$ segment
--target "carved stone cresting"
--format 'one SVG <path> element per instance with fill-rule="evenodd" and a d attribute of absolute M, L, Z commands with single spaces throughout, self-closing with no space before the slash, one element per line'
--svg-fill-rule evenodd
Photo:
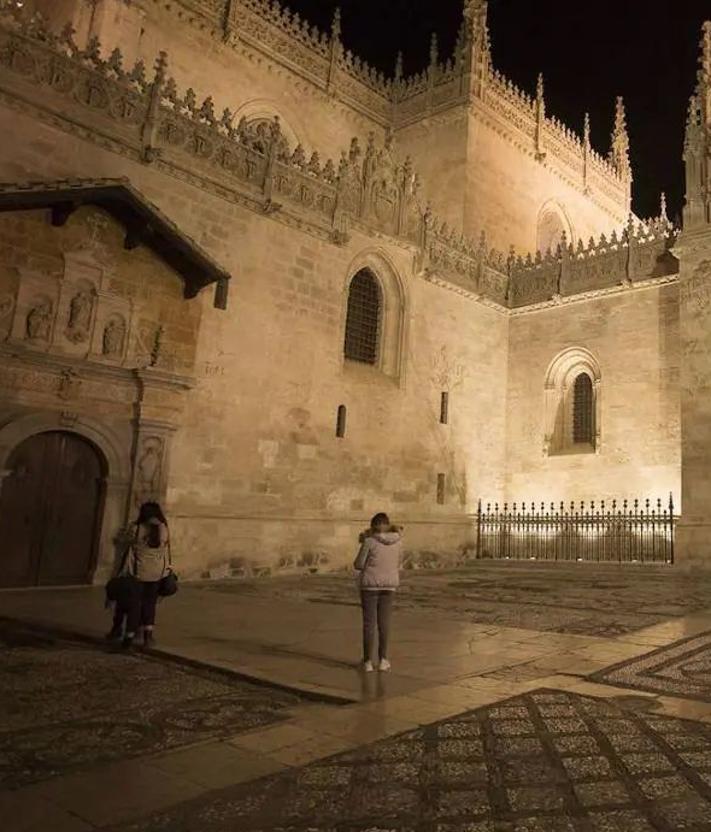
<path fill-rule="evenodd" d="M 675 235 L 666 218 L 662 224 L 633 222 L 632 239 L 611 238 L 554 253 L 524 259 L 490 249 L 484 236 L 475 242 L 439 220 L 426 207 L 418 179 L 409 160 L 398 160 L 390 119 L 395 106 L 395 127 L 440 106 L 449 107 L 459 99 L 479 108 L 483 123 L 505 124 L 530 144 L 526 152 L 545 147 L 547 165 L 553 155 L 569 168 L 564 177 L 581 190 L 587 186 L 600 204 L 615 205 L 614 218 L 622 218 L 628 207 L 624 115 L 619 104 L 610 159 L 604 158 L 557 120 L 541 117 L 541 107 L 491 67 L 485 1 L 468 2 L 455 58 L 443 65 L 437 61 L 420 77 L 387 82 L 340 46 L 340 23 L 325 42 L 277 7 L 258 0 L 240 0 L 221 21 L 232 20 L 232 35 L 266 49 L 271 37 L 277 37 L 282 58 L 297 42 L 299 55 L 321 54 L 324 86 L 332 82 L 343 92 L 375 93 L 384 103 L 386 139 L 383 145 L 370 138 L 364 153 L 356 138 L 337 164 L 287 141 L 278 119 L 250 124 L 244 117 L 236 127 L 229 108 L 219 114 L 211 96 L 200 103 L 191 88 L 182 93 L 167 72 L 167 55 L 159 54 L 151 81 L 142 62 L 127 70 L 118 49 L 105 61 L 96 39 L 81 50 L 68 30 L 56 36 L 45 23 L 6 0 L 0 0 L 0 85 L 11 97 L 19 96 L 69 131 L 81 130 L 86 139 L 97 136 L 97 118 L 101 125 L 101 140 L 137 159 L 156 158 L 176 175 L 213 190 L 218 180 L 220 193 L 336 243 L 346 240 L 342 225 L 352 220 L 419 250 L 420 272 L 436 281 L 451 284 L 471 296 L 501 307 L 538 303 L 555 296 L 590 291 L 615 282 L 676 273 L 676 263 L 664 256 Z M 610 271 L 611 249 L 626 266 Z M 70 106 L 73 119 L 65 119 Z"/>

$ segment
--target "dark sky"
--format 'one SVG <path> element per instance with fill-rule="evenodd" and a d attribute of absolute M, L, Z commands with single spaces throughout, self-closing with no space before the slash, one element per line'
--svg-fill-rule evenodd
<path fill-rule="evenodd" d="M 547 110 L 581 133 L 585 110 L 591 113 L 593 146 L 598 150 L 607 153 L 616 94 L 625 96 L 632 148 L 634 210 L 642 217 L 657 215 L 660 190 L 666 190 L 671 218 L 680 211 L 683 198 L 683 168 L 681 158 L 687 103 L 694 85 L 701 23 L 711 17 L 711 0 L 590 0 L 584 3 L 567 0 L 489 0 L 489 16 L 494 64 L 518 85 L 533 94 L 538 71 L 545 74 Z M 431 31 L 437 31 L 444 56 L 451 53 L 461 17 L 462 0 L 288 0 L 288 6 L 327 30 L 336 4 L 342 7 L 344 44 L 375 66 L 391 75 L 398 49 L 404 52 L 406 73 L 419 70 L 427 63 Z"/>

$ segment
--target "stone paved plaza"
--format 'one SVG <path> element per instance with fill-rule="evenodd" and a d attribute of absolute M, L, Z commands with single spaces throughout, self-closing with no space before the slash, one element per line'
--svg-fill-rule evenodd
<path fill-rule="evenodd" d="M 10 788 L 118 759 L 153 753 L 278 722 L 288 717 L 289 709 L 301 701 L 294 695 L 245 683 L 223 675 L 186 668 L 138 655 L 127 655 L 41 634 L 7 622 L 0 622 L 0 788 Z"/>
<path fill-rule="evenodd" d="M 108 624 L 100 588 L 2 592 L 1 596 L 0 812 L 8 832 L 81 832 L 98 829 L 144 832 L 545 832 L 711 831 L 711 580 L 675 569 L 538 563 L 478 563 L 457 572 L 407 572 L 396 606 L 391 674 L 359 673 L 359 612 L 351 579 L 344 575 L 288 577 L 273 580 L 187 584 L 158 610 L 157 649 L 125 655 L 110 651 L 101 637 Z"/>
<path fill-rule="evenodd" d="M 618 832 L 711 828 L 711 727 L 647 714 L 628 713 L 614 704 L 569 693 L 542 690 L 469 712 L 327 760 L 235 788 L 121 828 L 125 832 L 161 832 L 168 829 L 203 832 L 232 829 L 253 832 L 287 830 L 369 832 L 389 830 L 441 832 L 549 832 L 556 830 Z"/>

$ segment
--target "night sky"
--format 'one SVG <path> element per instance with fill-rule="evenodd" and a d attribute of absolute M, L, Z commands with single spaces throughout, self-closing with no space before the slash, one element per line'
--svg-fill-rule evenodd
<path fill-rule="evenodd" d="M 687 103 L 695 82 L 701 23 L 711 17 L 711 0 L 590 0 L 586 3 L 567 0 L 489 0 L 489 17 L 494 65 L 519 86 L 533 95 L 538 71 L 544 72 L 547 110 L 581 134 L 585 110 L 590 111 L 593 147 L 607 154 L 616 94 L 625 96 L 634 175 L 633 208 L 638 215 L 646 217 L 658 215 L 660 190 L 667 191 L 670 218 L 681 212 L 684 184 L 681 158 Z M 392 76 L 397 50 L 403 50 L 406 74 L 422 69 L 428 62 L 430 32 L 437 31 L 442 57 L 451 54 L 461 18 L 462 0 L 289 0 L 287 5 L 323 29 L 328 29 L 335 5 L 342 7 L 344 45 Z"/>

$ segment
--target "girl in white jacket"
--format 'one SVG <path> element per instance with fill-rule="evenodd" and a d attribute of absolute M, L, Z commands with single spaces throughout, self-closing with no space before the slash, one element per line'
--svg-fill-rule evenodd
<path fill-rule="evenodd" d="M 374 670 L 373 656 L 376 627 L 378 634 L 378 670 L 387 671 L 391 666 L 387 656 L 390 625 L 394 594 L 399 585 L 399 574 L 402 555 L 401 530 L 391 525 L 386 513 L 378 513 L 371 520 L 370 529 L 361 537 L 361 546 L 353 566 L 359 573 L 359 581 L 363 618 L 363 668 L 367 673 Z"/>

